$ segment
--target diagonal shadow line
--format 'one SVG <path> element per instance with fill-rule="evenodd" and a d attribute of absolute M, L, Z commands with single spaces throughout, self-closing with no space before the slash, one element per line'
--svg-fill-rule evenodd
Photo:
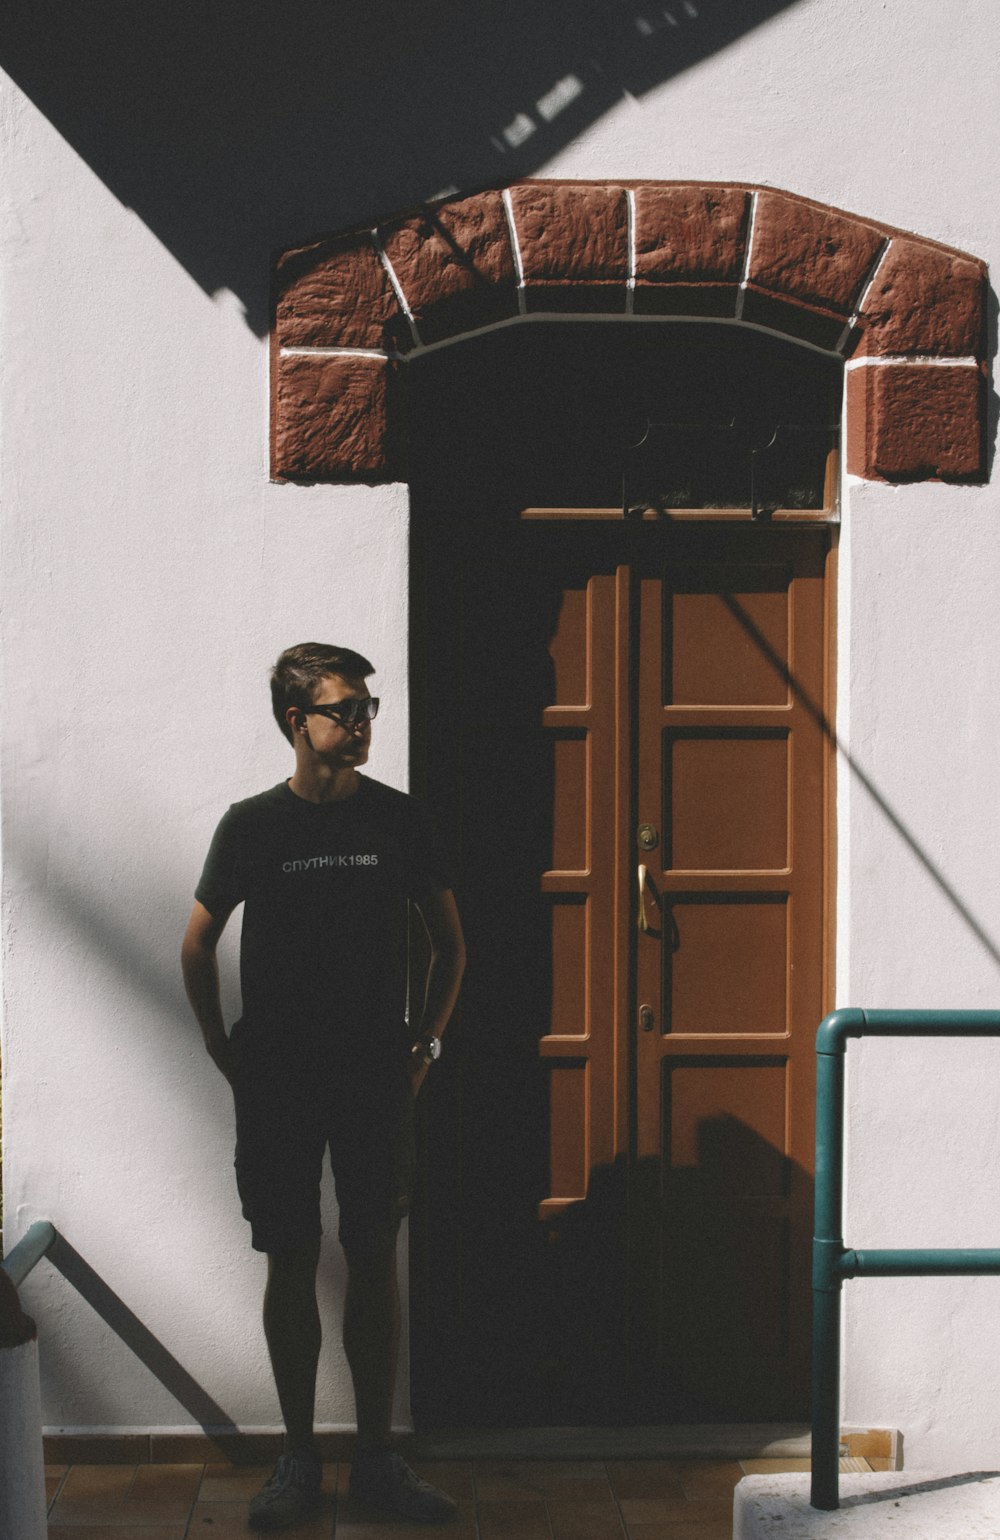
<path fill-rule="evenodd" d="M 843 1495 L 841 1499 L 841 1508 L 860 1507 L 891 1501 L 896 1504 L 904 1497 L 918 1497 L 924 1493 L 949 1490 L 995 1480 L 1000 1472 L 995 1470 L 982 1470 L 926 1480 L 919 1480 L 907 1483 L 904 1478 L 896 1485 L 862 1493 Z M 913 1509 L 915 1514 L 919 1512 L 919 1507 Z"/>
<path fill-rule="evenodd" d="M 720 596 L 733 616 L 779 675 L 825 736 L 931 880 L 995 963 L 1000 967 L 1000 948 L 971 911 L 941 870 L 838 736 L 822 707 L 800 683 L 736 598 L 723 592 Z"/>
<path fill-rule="evenodd" d="M 150 948 L 141 946 L 139 938 L 126 929 L 107 898 L 112 888 L 106 869 L 99 872 L 90 888 L 78 881 L 78 869 L 56 864 L 47 847 L 24 825 L 6 841 L 7 870 L 36 889 L 41 902 L 66 927 L 82 938 L 98 955 L 115 963 L 120 973 L 166 1017 L 187 1029 L 194 1028 L 194 1019 L 186 1005 L 178 963 L 170 970 Z M 184 915 L 191 900 L 185 892 L 177 897 L 177 954 Z M 172 892 L 168 894 L 166 872 L 157 873 L 158 889 L 173 900 Z"/>
<path fill-rule="evenodd" d="M 330 232 L 367 228 L 432 201 L 446 183 L 464 195 L 544 173 L 555 155 L 628 100 L 636 102 L 782 16 L 800 0 L 687 0 L 672 10 L 621 0 L 479 0 L 478 5 L 406 5 L 397 0 L 297 0 L 285 6 L 247 5 L 240 0 L 137 6 L 133 0 L 91 0 L 85 8 L 48 0 L 8 0 L 0 44 L 2 69 L 125 208 L 130 208 L 209 296 L 227 288 L 242 300 L 250 327 L 263 337 L 270 330 L 267 253 L 310 242 Z M 541 105 L 554 84 L 573 80 L 579 91 L 553 113 Z M 527 119 L 529 137 L 512 139 L 505 128 Z"/>
<path fill-rule="evenodd" d="M 46 1257 L 154 1376 L 198 1423 L 207 1437 L 218 1443 L 227 1461 L 234 1458 L 234 1434 L 238 1439 L 240 1461 L 267 1464 L 270 1455 L 249 1436 L 242 1433 L 228 1414 L 154 1335 L 58 1230 Z"/>

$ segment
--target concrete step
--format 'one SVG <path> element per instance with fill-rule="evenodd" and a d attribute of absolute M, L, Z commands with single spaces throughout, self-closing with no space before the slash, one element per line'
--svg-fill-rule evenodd
<path fill-rule="evenodd" d="M 1000 1536 L 1000 1471 L 981 1471 L 956 1474 L 929 1471 L 845 1473 L 840 1474 L 840 1509 L 824 1513 L 810 1507 L 810 1477 L 808 1473 L 745 1476 L 735 1488 L 733 1540 L 847 1540 L 988 1540 Z"/>

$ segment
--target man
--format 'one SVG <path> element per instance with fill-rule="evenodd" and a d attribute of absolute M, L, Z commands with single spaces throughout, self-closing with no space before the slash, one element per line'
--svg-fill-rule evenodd
<path fill-rule="evenodd" d="M 409 1202 L 413 1099 L 436 1056 L 458 993 L 464 962 L 462 931 L 444 862 L 427 820 L 410 797 L 362 775 L 378 705 L 365 682 L 374 669 L 365 658 L 345 648 L 305 643 L 283 652 L 271 674 L 272 704 L 277 723 L 296 753 L 291 779 L 230 808 L 215 831 L 181 953 L 186 989 L 211 1057 L 233 1087 L 236 1116 L 238 1187 L 255 1248 L 268 1254 L 264 1328 L 286 1432 L 285 1449 L 270 1480 L 250 1505 L 251 1527 L 275 1530 L 296 1523 L 320 1502 L 321 1464 L 312 1432 L 320 1332 L 315 1283 L 320 1241 L 319 1186 L 324 1151 L 330 1147 L 348 1276 L 343 1337 L 355 1394 L 358 1434 L 350 1484 L 351 1495 L 413 1520 L 435 1522 L 454 1514 L 452 1500 L 415 1476 L 389 1444 L 399 1328 L 395 1237 Z M 241 900 L 245 905 L 241 943 L 242 1016 L 228 1036 L 221 1013 L 216 947 L 230 914 Z M 416 904 L 429 936 L 431 956 L 419 1024 L 406 1028 L 408 900 Z"/>

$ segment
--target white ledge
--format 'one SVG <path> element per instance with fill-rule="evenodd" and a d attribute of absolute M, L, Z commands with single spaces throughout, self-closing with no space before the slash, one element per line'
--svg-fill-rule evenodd
<path fill-rule="evenodd" d="M 810 1504 L 810 1477 L 809 1473 L 746 1476 L 735 1488 L 733 1540 L 847 1540 L 981 1540 L 1000 1534 L 1000 1473 L 994 1471 L 962 1473 L 911 1471 L 840 1475 L 840 1507 L 832 1511 L 815 1510 Z"/>

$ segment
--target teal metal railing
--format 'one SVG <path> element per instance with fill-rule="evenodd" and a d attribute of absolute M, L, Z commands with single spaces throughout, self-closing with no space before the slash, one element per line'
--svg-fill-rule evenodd
<path fill-rule="evenodd" d="M 813 1378 L 811 1503 L 815 1509 L 832 1510 L 839 1508 L 839 1391 L 841 1336 L 840 1307 L 843 1281 L 858 1277 L 1000 1275 L 1000 1249 L 935 1249 L 851 1250 L 843 1244 L 844 1084 L 847 1040 L 872 1035 L 894 1037 L 1000 1037 L 1000 1011 L 905 1011 L 842 1009 L 826 1017 L 817 1032 L 815 1219 L 813 1250 Z"/>
<path fill-rule="evenodd" d="M 34 1267 L 51 1248 L 56 1238 L 55 1228 L 50 1221 L 35 1221 L 22 1238 L 2 1260 L 0 1264 L 16 1288 L 22 1284 Z"/>
<path fill-rule="evenodd" d="M 34 1334 L 34 1323 L 21 1311 L 17 1288 L 56 1241 L 55 1227 L 47 1221 L 34 1222 L 19 1243 L 0 1261 L 0 1357 L 3 1361 L 3 1394 L 0 1398 L 0 1535 L 26 1540 L 46 1540 L 46 1500 L 37 1343 Z"/>

